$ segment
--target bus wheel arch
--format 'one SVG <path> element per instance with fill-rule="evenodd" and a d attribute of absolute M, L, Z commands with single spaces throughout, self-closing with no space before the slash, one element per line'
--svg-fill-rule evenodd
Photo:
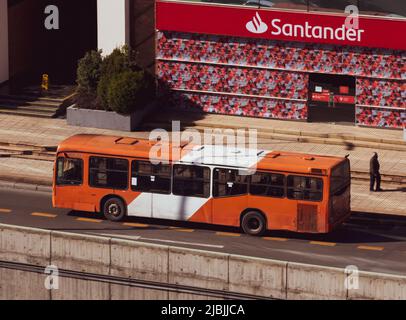
<path fill-rule="evenodd" d="M 267 229 L 267 219 L 265 215 L 261 210 L 253 208 L 248 208 L 241 213 L 240 218 L 240 225 L 244 233 L 255 236 L 260 236 L 264 234 Z"/>
<path fill-rule="evenodd" d="M 127 216 L 127 206 L 125 200 L 121 197 L 116 195 L 110 194 L 103 197 L 100 202 L 100 211 L 108 220 L 116 222 L 117 221 L 121 221 L 123 218 Z"/>

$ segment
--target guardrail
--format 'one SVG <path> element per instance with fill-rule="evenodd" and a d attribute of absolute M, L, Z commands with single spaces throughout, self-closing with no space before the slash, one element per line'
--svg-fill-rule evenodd
<path fill-rule="evenodd" d="M 358 277 L 358 289 L 348 289 L 345 284 L 349 276 L 344 269 L 257 258 L 153 244 L 112 238 L 4 225 L 0 225 L 0 285 L 7 290 L 0 290 L 0 299 L 22 298 L 27 299 L 184 299 L 189 298 L 198 299 L 210 297 L 241 299 L 406 299 L 406 277 L 402 276 L 359 271 Z M 59 289 L 50 291 L 45 289 L 44 284 L 47 275 L 39 272 L 49 265 L 56 265 L 60 271 Z"/>

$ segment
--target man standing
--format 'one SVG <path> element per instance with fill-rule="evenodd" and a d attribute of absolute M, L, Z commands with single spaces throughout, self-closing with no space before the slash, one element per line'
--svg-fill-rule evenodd
<path fill-rule="evenodd" d="M 376 182 L 376 187 L 375 191 L 382 191 L 381 187 L 380 189 L 381 176 L 379 171 L 380 167 L 380 165 L 378 159 L 378 155 L 375 151 L 374 154 L 371 159 L 370 162 L 370 191 L 374 191 L 375 180 Z"/>

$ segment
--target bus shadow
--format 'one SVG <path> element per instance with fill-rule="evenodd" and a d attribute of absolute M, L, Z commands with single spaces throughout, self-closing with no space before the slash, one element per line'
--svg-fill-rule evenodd
<path fill-rule="evenodd" d="M 339 244 L 362 244 L 400 242 L 406 242 L 406 227 L 399 228 L 389 225 L 382 225 L 377 228 L 367 226 L 357 225 L 344 225 L 327 234 L 300 233 L 282 230 L 273 230 L 265 232 L 264 237 L 270 237 L 309 241 L 333 242 Z M 171 227 L 176 228 L 195 229 L 196 231 L 223 232 L 241 234 L 245 240 L 252 237 L 244 234 L 240 228 L 227 226 L 192 222 L 140 217 L 127 217 L 122 221 L 117 223 L 117 227 L 111 227 L 116 223 L 114 222 L 107 224 L 94 226 L 91 230 L 164 230 Z M 73 217 L 95 219 L 100 219 L 107 221 L 103 215 L 92 213 L 76 211 L 71 211 L 67 214 Z"/>

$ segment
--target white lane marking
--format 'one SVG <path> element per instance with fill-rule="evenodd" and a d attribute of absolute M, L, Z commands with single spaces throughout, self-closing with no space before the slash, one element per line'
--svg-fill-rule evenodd
<path fill-rule="evenodd" d="M 189 242 L 170 240 L 161 239 L 149 238 L 141 237 L 140 240 L 145 240 L 161 242 L 171 243 L 188 245 L 205 247 L 218 248 L 224 248 L 224 246 L 222 245 L 214 245 L 202 243 Z"/>
<path fill-rule="evenodd" d="M 217 248 L 221 249 L 225 247 L 222 245 L 214 245 L 202 243 L 189 242 L 172 240 L 160 239 L 143 237 L 139 236 L 131 236 L 115 234 L 99 233 L 92 232 L 88 232 L 88 234 L 99 235 L 110 237 L 127 239 L 134 240 L 138 240 L 151 241 L 169 243 L 196 246 L 213 248 Z"/>
<path fill-rule="evenodd" d="M 133 240 L 138 240 L 142 237 L 140 236 L 131 236 L 116 234 L 100 233 L 89 232 L 89 234 L 97 235 L 101 235 L 111 237 L 121 238 Z"/>

